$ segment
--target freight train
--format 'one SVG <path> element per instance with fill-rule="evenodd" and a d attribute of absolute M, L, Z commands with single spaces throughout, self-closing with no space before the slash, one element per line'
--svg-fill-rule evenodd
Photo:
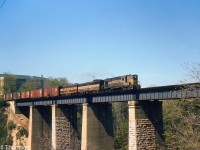
<path fill-rule="evenodd" d="M 37 89 L 29 91 L 19 92 L 14 93 L 10 94 L 6 94 L 1 97 L 5 100 L 30 99 L 33 98 L 42 98 L 53 97 L 70 95 L 74 95 L 90 93 L 98 93 L 115 91 L 120 90 L 132 90 L 140 88 L 140 86 L 138 82 L 138 76 L 136 75 L 130 75 L 132 74 L 128 75 L 120 76 L 112 78 L 108 78 L 104 80 L 96 80 L 89 82 L 84 83 L 76 84 L 65 86 L 61 86 L 46 88 Z"/>

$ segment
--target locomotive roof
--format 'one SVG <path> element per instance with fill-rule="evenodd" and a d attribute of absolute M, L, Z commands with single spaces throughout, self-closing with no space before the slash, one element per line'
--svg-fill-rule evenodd
<path fill-rule="evenodd" d="M 128 74 L 130 75 L 116 76 L 118 77 L 108 78 L 104 80 L 106 81 L 115 79 L 122 78 L 123 78 L 127 76 L 136 76 L 138 75 L 134 75 Z"/>
<path fill-rule="evenodd" d="M 95 80 L 83 83 L 79 83 L 78 85 L 83 85 L 92 84 L 96 84 L 103 81 L 104 80 L 98 79 L 96 80 Z"/>
<path fill-rule="evenodd" d="M 60 86 L 64 88 L 67 87 L 72 87 L 77 86 L 77 83 L 73 83 L 75 84 L 65 85 L 67 86 Z"/>

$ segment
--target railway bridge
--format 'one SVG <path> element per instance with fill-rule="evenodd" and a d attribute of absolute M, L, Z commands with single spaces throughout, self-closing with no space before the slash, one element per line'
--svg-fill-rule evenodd
<path fill-rule="evenodd" d="M 114 149 L 113 138 L 113 124 L 112 111 L 111 107 L 114 102 L 124 102 L 128 103 L 128 150 L 147 149 L 164 149 L 163 142 L 163 130 L 162 107 L 162 100 L 174 100 L 184 98 L 192 98 L 199 97 L 200 93 L 199 89 L 193 90 L 184 89 L 180 88 L 180 85 L 171 85 L 169 86 L 162 86 L 158 87 L 142 88 L 138 90 L 132 91 L 127 90 L 123 91 L 112 92 L 80 95 L 74 95 L 62 97 L 52 97 L 40 99 L 31 99 L 10 101 L 10 105 L 16 114 L 24 114 L 29 120 L 29 134 L 28 141 L 30 150 L 49 149 L 64 150 L 68 149 L 95 150 L 110 150 Z M 81 141 L 77 140 L 77 121 L 78 123 L 77 117 L 78 105 L 82 107 L 81 132 L 80 137 Z"/>

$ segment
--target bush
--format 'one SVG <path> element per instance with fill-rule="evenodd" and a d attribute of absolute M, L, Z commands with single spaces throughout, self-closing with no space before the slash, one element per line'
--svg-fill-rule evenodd
<path fill-rule="evenodd" d="M 1 99 L 0 100 L 0 108 L 2 108 L 6 106 L 6 101 L 5 101 Z"/>
<path fill-rule="evenodd" d="M 164 127 L 165 135 L 164 133 L 165 139 L 165 143 L 169 149 L 200 149 L 200 116 L 200 105 L 199 100 L 192 100 L 194 101 L 188 100 L 180 100 L 178 101 L 165 101 L 163 107 L 163 115 Z"/>
<path fill-rule="evenodd" d="M 6 145 L 7 141 L 6 143 L 7 132 L 7 129 L 5 125 L 4 127 L 0 127 L 0 145 Z"/>
<path fill-rule="evenodd" d="M 10 133 L 7 138 L 7 145 L 11 145 L 9 146 L 13 145 L 13 138 Z"/>
<path fill-rule="evenodd" d="M 115 148 L 123 150 L 128 149 L 126 148 L 127 146 L 128 130 L 128 119 L 126 118 L 121 118 L 121 119 L 118 124 L 116 129 L 115 129 L 114 144 Z"/>
<path fill-rule="evenodd" d="M 28 132 L 25 128 L 21 127 L 20 128 L 19 126 L 18 131 L 16 135 L 16 138 L 19 139 L 23 136 L 25 136 L 27 139 L 28 135 Z"/>
<path fill-rule="evenodd" d="M 9 130 L 12 130 L 16 128 L 16 125 L 12 122 L 14 121 L 9 121 L 7 126 Z"/>
<path fill-rule="evenodd" d="M 5 145 L 6 144 L 7 132 L 7 125 L 6 127 L 7 121 L 7 115 L 5 114 L 4 113 L 5 110 L 3 106 L 4 105 L 4 101 L 2 100 L 0 100 L 0 145 Z"/>

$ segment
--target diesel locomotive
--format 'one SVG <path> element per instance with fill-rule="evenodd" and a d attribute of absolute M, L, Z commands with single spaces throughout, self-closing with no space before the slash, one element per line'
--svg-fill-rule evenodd
<path fill-rule="evenodd" d="M 121 90 L 132 90 L 140 88 L 140 86 L 138 82 L 138 77 L 137 75 L 133 75 L 129 74 L 131 75 L 117 76 L 119 77 L 108 78 L 104 80 L 99 80 L 101 79 L 90 81 L 92 82 L 87 82 L 78 84 L 74 84 L 66 86 L 61 86 L 46 88 L 37 89 L 29 91 L 19 92 L 8 94 L 3 95 L 3 99 L 6 100 L 28 99 L 35 98 L 43 98 L 60 96 L 73 95 L 83 94 L 90 93 L 97 93 L 114 91 Z"/>

